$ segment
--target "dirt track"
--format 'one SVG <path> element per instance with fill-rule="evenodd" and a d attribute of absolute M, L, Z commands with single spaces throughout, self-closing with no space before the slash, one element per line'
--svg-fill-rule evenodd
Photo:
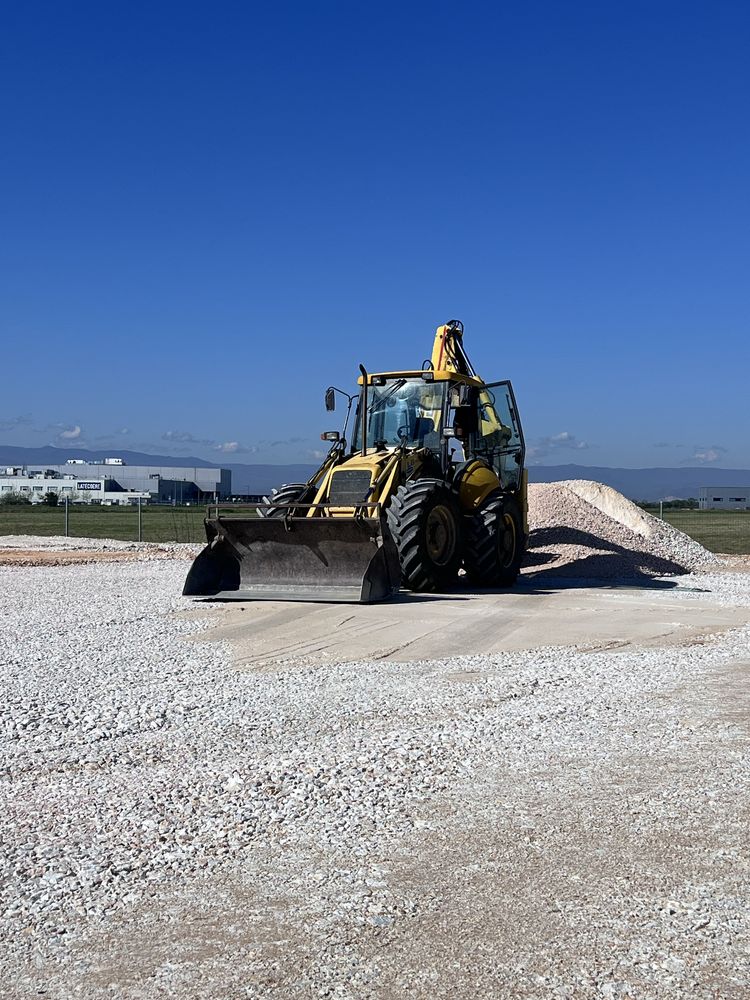
<path fill-rule="evenodd" d="M 20 566 L 35 567 L 72 565 L 105 562 L 123 562 L 142 561 L 146 558 L 151 559 L 192 559 L 192 553 L 175 552 L 170 550 L 156 548 L 145 554 L 143 550 L 95 550 L 79 549 L 63 551 L 32 549 L 13 549 L 0 547 L 0 566 Z"/>

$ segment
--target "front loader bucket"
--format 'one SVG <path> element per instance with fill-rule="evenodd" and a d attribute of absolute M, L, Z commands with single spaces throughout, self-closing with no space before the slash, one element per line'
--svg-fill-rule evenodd
<path fill-rule="evenodd" d="M 216 597 L 220 599 L 343 602 L 368 603 L 387 599 L 399 588 L 400 572 L 397 551 L 381 517 L 254 517 L 219 516 L 205 521 L 208 544 L 195 560 L 188 574 L 183 591 L 186 596 Z"/>

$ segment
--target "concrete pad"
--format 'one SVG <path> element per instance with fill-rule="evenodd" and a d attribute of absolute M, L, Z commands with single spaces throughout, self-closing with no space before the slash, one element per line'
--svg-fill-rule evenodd
<path fill-rule="evenodd" d="M 282 660 L 310 664 L 366 660 L 409 661 L 528 649 L 550 645 L 577 645 L 594 649 L 649 645 L 676 645 L 700 641 L 708 635 L 750 622 L 750 609 L 728 608 L 705 600 L 689 602 L 664 585 L 634 589 L 595 584 L 537 588 L 532 581 L 521 584 L 512 591 L 424 595 L 401 594 L 397 600 L 381 604 L 365 605 L 265 602 L 231 603 L 209 610 L 216 626 L 199 638 L 229 641 L 234 650 L 236 664 L 243 669 L 259 669 Z"/>

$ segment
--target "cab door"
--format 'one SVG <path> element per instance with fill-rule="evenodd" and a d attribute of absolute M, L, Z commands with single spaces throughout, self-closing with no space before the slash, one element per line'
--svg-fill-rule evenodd
<path fill-rule="evenodd" d="M 503 490 L 517 491 L 520 487 L 525 455 L 525 445 L 512 386 L 509 379 L 488 384 L 477 394 L 477 428 L 473 436 L 473 457 L 484 460 L 498 474 Z"/>

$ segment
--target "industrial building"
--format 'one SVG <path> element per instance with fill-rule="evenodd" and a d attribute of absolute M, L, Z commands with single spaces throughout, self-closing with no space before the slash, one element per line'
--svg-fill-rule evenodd
<path fill-rule="evenodd" d="M 699 510 L 750 510 L 750 486 L 738 487 L 723 486 L 719 487 L 701 487 L 699 493 Z"/>
<path fill-rule="evenodd" d="M 228 498 L 231 493 L 231 470 L 218 468 L 127 465 L 121 458 L 108 458 L 99 463 L 76 459 L 69 460 L 63 465 L 0 467 L 0 493 L 15 492 L 26 496 L 33 502 L 40 502 L 49 491 L 55 492 L 61 500 L 67 498 L 77 502 L 120 503 L 136 502 L 140 499 L 155 503 L 199 503 Z"/>

